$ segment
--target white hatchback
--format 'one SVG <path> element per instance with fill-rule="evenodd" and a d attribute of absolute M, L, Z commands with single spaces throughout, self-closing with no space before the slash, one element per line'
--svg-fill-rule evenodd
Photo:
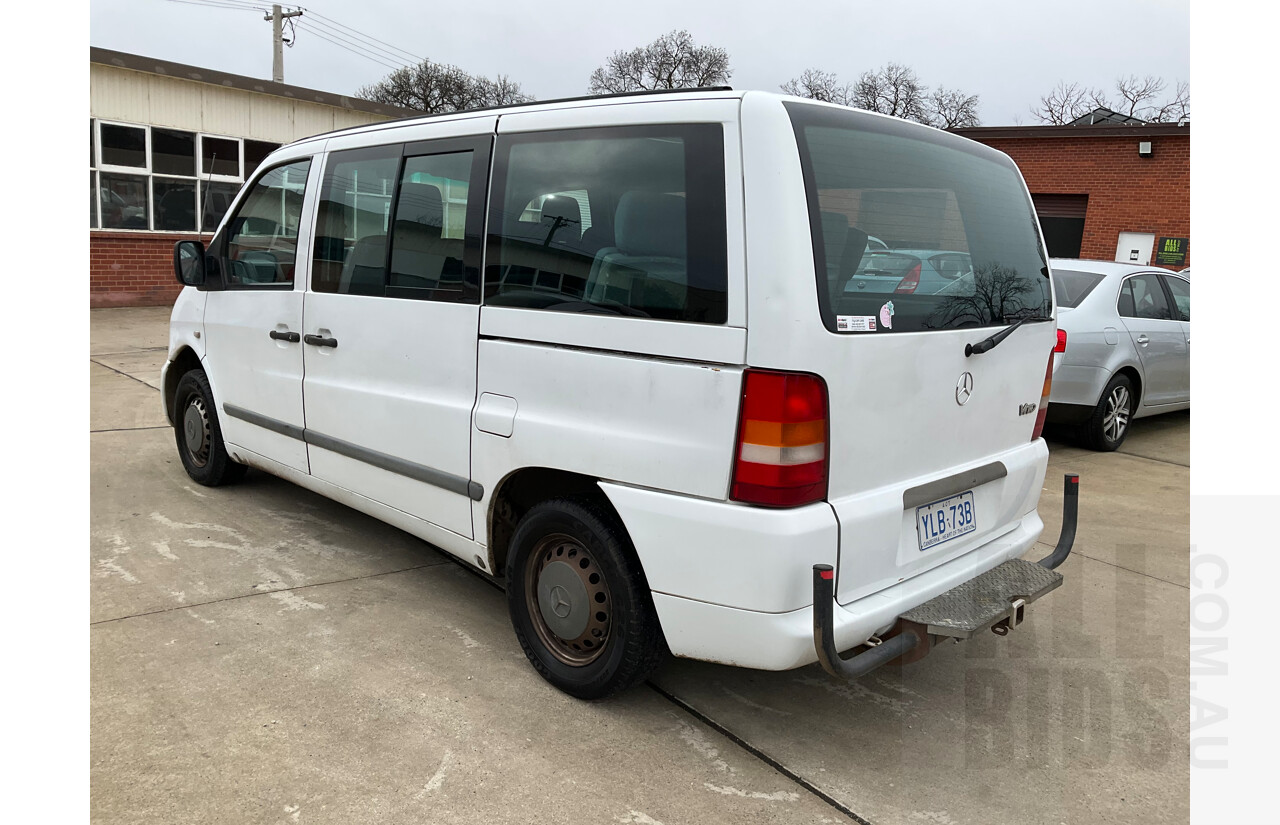
<path fill-rule="evenodd" d="M 820 661 L 830 672 L 853 677 L 887 661 L 919 658 L 939 639 L 1016 626 L 1026 604 L 1062 582 L 1055 568 L 1070 549 L 1076 502 L 1073 476 L 1060 548 L 1040 565 L 1021 560 L 1043 530 L 1036 508 L 1048 460 L 1042 428 L 1055 335 L 1052 285 L 1026 185 L 1008 156 L 963 138 L 893 118 L 775 94 L 719 89 L 548 102 L 391 122 L 320 135 L 277 149 L 239 195 L 210 244 L 178 243 L 174 268 L 186 287 L 174 307 L 162 396 L 187 473 L 206 486 L 233 481 L 252 465 L 403 528 L 505 584 L 514 631 L 533 666 L 552 684 L 578 697 L 598 698 L 641 680 L 668 654 L 776 671 Z M 947 294 L 846 290 L 869 245 L 967 255 L 973 270 Z"/>

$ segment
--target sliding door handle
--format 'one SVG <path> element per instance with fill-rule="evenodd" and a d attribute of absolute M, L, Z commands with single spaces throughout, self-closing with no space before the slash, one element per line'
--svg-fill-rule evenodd
<path fill-rule="evenodd" d="M 296 343 L 300 340 L 300 336 L 298 332 L 271 330 L 269 333 L 269 337 L 275 340 L 284 341 L 292 343 Z"/>
<path fill-rule="evenodd" d="M 315 346 L 336 348 L 338 344 L 336 338 L 326 337 L 316 335 L 308 334 L 303 337 L 303 341 L 307 344 Z"/>

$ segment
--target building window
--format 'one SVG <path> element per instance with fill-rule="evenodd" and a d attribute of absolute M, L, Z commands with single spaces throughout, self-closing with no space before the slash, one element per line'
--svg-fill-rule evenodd
<path fill-rule="evenodd" d="M 122 123 L 110 123 L 90 119 L 90 228 L 213 233 L 244 182 L 278 144 L 174 129 Z"/>

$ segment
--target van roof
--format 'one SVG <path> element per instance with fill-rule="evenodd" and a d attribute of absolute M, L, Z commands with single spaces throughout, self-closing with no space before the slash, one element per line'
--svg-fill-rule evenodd
<path fill-rule="evenodd" d="M 617 102 L 629 102 L 633 98 L 648 98 L 713 99 L 731 97 L 740 97 L 746 92 L 733 90 L 731 86 L 715 86 L 683 89 L 665 89 L 647 90 L 601 95 L 590 95 L 494 106 L 445 113 L 416 115 L 340 129 L 314 135 L 294 141 L 291 145 L 335 136 L 379 131 L 383 129 L 414 125 L 425 122 L 437 122 L 474 117 L 478 115 L 496 112 L 553 110 L 587 104 L 607 104 Z"/>

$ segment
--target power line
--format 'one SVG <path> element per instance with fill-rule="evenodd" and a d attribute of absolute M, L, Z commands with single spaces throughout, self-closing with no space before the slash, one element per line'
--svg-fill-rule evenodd
<path fill-rule="evenodd" d="M 306 12 L 312 18 L 309 22 L 313 28 L 318 27 L 327 33 L 336 37 L 340 36 L 348 42 L 356 41 L 351 45 L 365 48 L 398 61 L 403 61 L 408 58 L 415 62 L 423 62 L 423 57 L 366 34 L 340 21 L 322 14 L 308 7 L 297 5 L 291 6 Z M 245 8 L 260 8 L 262 3 L 255 3 L 248 0 L 203 0 L 207 2 L 217 2 Z M 176 2 L 192 2 L 195 0 L 172 0 Z"/>
<path fill-rule="evenodd" d="M 396 69 L 409 62 L 400 56 L 391 52 L 374 48 L 359 41 L 354 40 L 331 28 L 327 28 L 322 24 L 313 19 L 306 19 L 307 26 L 313 35 L 325 35 L 331 37 L 347 46 L 352 50 L 359 54 L 396 64 Z"/>
<path fill-rule="evenodd" d="M 167 0 L 170 2 L 232 10 L 237 10 L 270 11 L 259 5 L 238 4 L 233 5 L 227 0 Z"/>
<path fill-rule="evenodd" d="M 405 52 L 394 51 L 376 46 L 370 43 L 361 41 L 345 30 L 336 27 L 317 19 L 315 15 L 309 21 L 313 28 L 318 28 L 328 34 L 339 39 L 355 48 L 363 50 L 400 64 L 422 62 L 420 58 Z"/>
<path fill-rule="evenodd" d="M 353 35 L 365 40 L 371 41 L 380 45 L 401 53 L 413 59 L 414 61 L 421 62 L 425 58 L 397 47 L 373 37 L 362 33 L 357 30 L 338 21 L 321 14 L 310 9 L 304 9 L 316 18 L 323 20 L 341 29 L 345 29 Z"/>
<path fill-rule="evenodd" d="M 326 36 L 316 29 L 305 23 L 298 23 L 298 29 L 313 35 L 322 40 L 324 40 L 347 51 L 370 60 L 392 70 L 396 70 L 403 67 L 402 66 L 389 63 L 366 52 L 359 51 L 330 38 Z"/>

